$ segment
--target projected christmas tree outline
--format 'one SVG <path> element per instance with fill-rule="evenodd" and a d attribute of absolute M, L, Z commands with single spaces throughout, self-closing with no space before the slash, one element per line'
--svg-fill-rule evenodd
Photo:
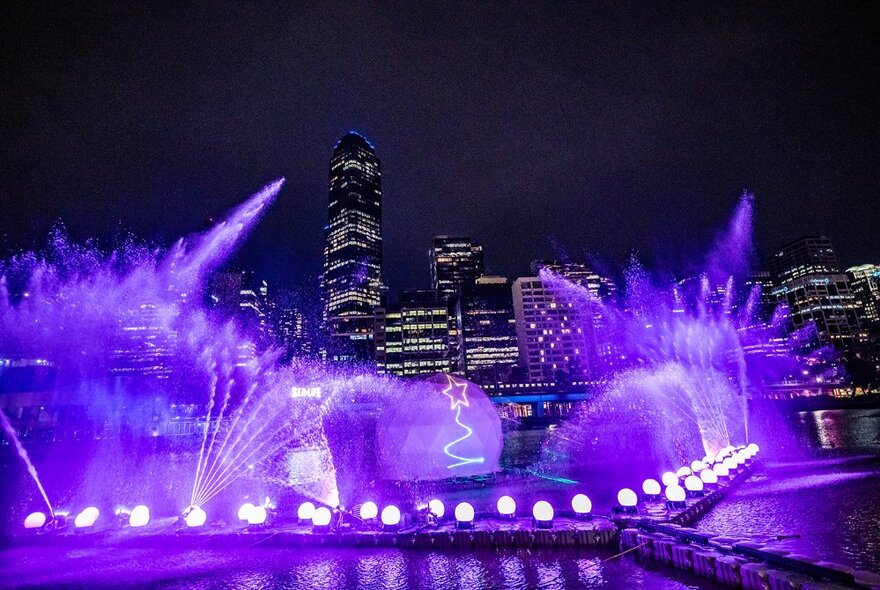
<path fill-rule="evenodd" d="M 461 421 L 461 410 L 462 406 L 469 407 L 469 402 L 467 396 L 467 387 L 468 383 L 464 381 L 456 381 L 455 378 L 447 374 L 448 386 L 442 393 L 450 398 L 450 410 L 455 411 L 455 420 L 456 424 L 465 430 L 466 434 L 454 440 L 446 445 L 443 450 L 446 455 L 457 462 L 446 467 L 450 469 L 474 463 L 482 463 L 485 461 L 484 457 L 469 458 L 460 456 L 451 452 L 450 449 L 457 444 L 471 437 L 473 433 L 473 429 Z"/>

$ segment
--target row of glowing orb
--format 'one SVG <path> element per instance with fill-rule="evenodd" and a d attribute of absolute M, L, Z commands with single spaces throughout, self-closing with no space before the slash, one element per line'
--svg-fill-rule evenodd
<path fill-rule="evenodd" d="M 662 491 L 669 503 L 684 503 L 687 495 L 701 494 L 706 486 L 716 485 L 720 477 L 728 477 L 758 453 L 760 447 L 753 443 L 746 446 L 737 448 L 729 446 L 721 450 L 714 459 L 707 456 L 679 469 L 663 473 L 660 482 L 650 478 L 642 483 L 643 494 L 650 498 L 658 498 Z M 376 502 L 368 501 L 360 505 L 359 516 L 364 521 L 373 521 L 378 517 L 384 527 L 399 527 L 402 517 L 400 509 L 394 505 L 385 506 L 380 513 Z M 334 515 L 327 506 L 319 506 L 307 501 L 298 506 L 297 517 L 302 522 L 311 522 L 314 527 L 329 527 Z M 243 504 L 238 511 L 238 519 L 257 526 L 267 523 L 270 506 L 267 500 L 266 505 Z M 134 528 L 145 527 L 151 519 L 148 506 L 138 505 L 130 511 L 118 511 L 117 516 L 128 514 L 128 525 Z M 555 508 L 548 502 L 541 499 L 532 506 L 532 516 L 537 523 L 552 522 Z M 100 515 L 98 508 L 89 506 L 75 517 L 74 526 L 80 529 L 92 527 Z M 203 527 L 208 517 L 200 506 L 190 506 L 185 514 L 184 521 L 189 528 Z M 592 502 L 586 494 L 578 493 L 571 499 L 571 507 L 576 516 L 588 516 L 592 510 Z M 454 509 L 455 521 L 460 524 L 472 523 L 475 516 L 474 505 L 462 501 Z M 517 505 L 512 496 L 506 495 L 497 500 L 496 507 L 499 516 L 507 518 L 515 517 Z M 631 488 L 623 488 L 616 494 L 620 508 L 635 509 L 639 496 Z M 41 512 L 34 512 L 27 516 L 24 525 L 26 529 L 39 529 L 47 523 L 47 516 Z M 441 500 L 433 499 L 425 507 L 437 519 L 442 519 L 446 512 L 445 506 Z M 679 484 L 684 478 L 684 488 Z"/>
<path fill-rule="evenodd" d="M 662 474 L 660 481 L 650 478 L 645 480 L 642 485 L 643 494 L 650 498 L 658 498 L 662 492 L 669 503 L 679 504 L 685 502 L 687 495 L 701 495 L 707 486 L 716 486 L 720 478 L 728 477 L 757 455 L 759 449 L 758 445 L 752 443 L 747 446 L 737 448 L 730 446 L 723 449 L 713 458 L 707 456 L 700 460 L 695 460 L 688 466 L 683 466 L 676 472 L 669 471 Z M 638 501 L 637 495 L 632 489 L 624 488 L 618 492 L 617 501 L 622 508 L 636 508 Z M 679 483 L 683 480 L 684 486 Z"/>

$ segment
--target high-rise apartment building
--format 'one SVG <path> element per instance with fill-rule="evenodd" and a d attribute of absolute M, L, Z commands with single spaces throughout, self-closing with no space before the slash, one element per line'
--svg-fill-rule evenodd
<path fill-rule="evenodd" d="M 381 184 L 380 163 L 373 145 L 358 133 L 348 132 L 335 146 L 329 168 L 329 206 L 328 224 L 325 230 L 324 265 L 322 279 L 324 319 L 331 335 L 330 358 L 366 358 L 371 354 L 374 317 L 374 309 L 381 305 L 384 288 L 381 221 Z"/>
<path fill-rule="evenodd" d="M 516 279 L 513 285 L 513 300 L 520 358 L 531 381 L 556 381 L 564 377 L 583 378 L 589 375 L 588 341 L 584 332 L 592 325 L 582 315 L 577 301 L 571 295 L 546 287 L 539 277 L 525 277 Z"/>
<path fill-rule="evenodd" d="M 868 337 L 861 329 L 858 314 L 858 303 L 850 286 L 848 276 L 841 272 L 830 240 L 823 236 L 812 236 L 799 239 L 780 248 L 768 259 L 768 267 L 774 282 L 773 293 L 779 302 L 788 305 L 789 329 L 797 330 L 814 325 L 816 332 L 816 344 L 823 345 L 830 344 L 849 352 Z"/>
<path fill-rule="evenodd" d="M 484 273 L 483 247 L 469 238 L 439 235 L 433 237 L 432 246 L 430 253 L 432 288 L 439 291 L 445 299 L 452 301 L 462 289 L 473 284 Z"/>
<path fill-rule="evenodd" d="M 453 372 L 457 366 L 456 352 L 458 336 L 456 319 L 451 315 L 449 305 L 437 291 L 431 290 L 402 291 L 399 305 L 379 308 L 375 312 L 375 350 L 378 373 L 389 373 L 406 376 L 436 372 Z"/>
<path fill-rule="evenodd" d="M 467 377 L 478 383 L 495 382 L 506 379 L 517 364 L 519 356 L 515 317 L 513 307 L 512 282 L 505 277 L 484 275 L 476 280 L 473 285 L 464 288 L 461 299 L 461 310 L 464 371 Z"/>
<path fill-rule="evenodd" d="M 541 276 L 541 271 L 547 272 L 585 290 L 589 296 L 578 297 L 574 307 L 578 321 L 580 322 L 586 344 L 586 352 L 580 352 L 587 355 L 591 373 L 610 369 L 620 362 L 621 353 L 613 343 L 611 336 L 611 328 L 604 304 L 612 302 L 617 298 L 617 289 L 615 284 L 610 278 L 599 273 L 590 265 L 576 262 L 532 261 L 531 268 L 535 276 Z M 568 303 L 575 303 L 575 295 L 565 289 L 551 289 L 557 298 L 564 297 Z"/>

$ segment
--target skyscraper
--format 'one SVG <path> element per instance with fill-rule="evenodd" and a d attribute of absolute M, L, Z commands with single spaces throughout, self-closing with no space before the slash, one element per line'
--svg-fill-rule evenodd
<path fill-rule="evenodd" d="M 815 325 L 817 345 L 831 344 L 849 352 L 867 338 L 861 329 L 858 316 L 858 304 L 849 283 L 847 275 L 841 272 L 830 240 L 823 236 L 808 236 L 782 246 L 768 260 L 768 266 L 774 282 L 773 292 L 779 302 L 788 305 L 790 328 L 796 330 Z"/>
<path fill-rule="evenodd" d="M 330 358 L 368 358 L 372 347 L 374 309 L 380 305 L 384 289 L 381 222 L 381 184 L 380 163 L 373 145 L 361 135 L 352 131 L 341 138 L 334 149 L 329 168 L 329 207 L 328 224 L 325 230 L 324 264 L 322 280 L 324 319 L 330 333 Z"/>
<path fill-rule="evenodd" d="M 591 319 L 583 317 L 581 308 L 573 298 L 546 287 L 539 277 L 521 277 L 513 283 L 513 302 L 521 364 L 527 369 L 529 381 L 557 381 L 563 378 L 582 378 L 590 375 L 588 348 L 589 344 L 585 329 L 591 330 L 592 324 Z"/>
<path fill-rule="evenodd" d="M 484 271 L 483 249 L 481 245 L 474 242 L 469 237 L 461 237 L 438 235 L 433 237 L 432 247 L 430 252 L 432 287 L 440 292 L 446 300 L 451 301 L 460 293 L 462 288 L 474 284 Z"/>

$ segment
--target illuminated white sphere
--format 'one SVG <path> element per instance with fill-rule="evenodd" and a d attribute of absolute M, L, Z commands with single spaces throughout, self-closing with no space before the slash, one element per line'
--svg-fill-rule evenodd
<path fill-rule="evenodd" d="M 366 520 L 375 519 L 378 515 L 378 508 L 377 504 L 371 501 L 367 501 L 361 505 L 359 512 L 361 519 Z"/>
<path fill-rule="evenodd" d="M 149 508 L 145 505 L 138 505 L 133 508 L 129 517 L 129 526 L 133 528 L 145 527 L 150 521 L 150 513 Z"/>
<path fill-rule="evenodd" d="M 703 490 L 704 484 L 703 480 L 699 476 L 691 475 L 686 478 L 684 483 L 687 490 L 693 492 L 699 492 Z"/>
<path fill-rule="evenodd" d="M 34 529 L 42 527 L 46 523 L 47 517 L 44 513 L 40 512 L 33 512 L 27 516 L 24 522 L 24 529 Z"/>
<path fill-rule="evenodd" d="M 744 465 L 748 458 L 747 453 L 741 451 L 734 455 L 734 460 L 738 466 Z"/>
<path fill-rule="evenodd" d="M 239 509 L 237 515 L 238 519 L 244 521 L 248 521 L 251 513 L 255 507 L 253 504 L 248 502 L 242 505 Z"/>
<path fill-rule="evenodd" d="M 401 520 L 401 513 L 398 507 L 390 505 L 383 508 L 381 515 L 381 521 L 383 525 L 390 526 L 395 526 L 399 524 Z"/>
<path fill-rule="evenodd" d="M 454 512 L 456 521 L 459 522 L 472 522 L 474 518 L 474 509 L 472 505 L 466 502 L 460 502 L 456 507 Z"/>
<path fill-rule="evenodd" d="M 535 503 L 532 511 L 534 519 L 539 522 L 548 522 L 553 520 L 554 510 L 551 504 L 546 501 L 542 500 Z"/>
<path fill-rule="evenodd" d="M 710 453 L 703 457 L 702 460 L 703 463 L 708 466 L 710 464 L 714 462 L 714 458 L 712 454 Z"/>
<path fill-rule="evenodd" d="M 432 513 L 438 518 L 442 518 L 445 513 L 445 506 L 441 500 L 437 499 L 433 499 L 428 503 L 428 507 L 431 513 Z"/>
<path fill-rule="evenodd" d="M 696 473 L 706 469 L 707 467 L 705 462 L 698 460 L 696 460 L 691 463 L 690 467 L 692 471 L 692 473 Z"/>
<path fill-rule="evenodd" d="M 661 487 L 659 482 L 655 479 L 649 478 L 644 481 L 642 487 L 644 494 L 650 496 L 655 496 L 661 494 Z"/>
<path fill-rule="evenodd" d="M 576 494 L 572 499 L 571 503 L 573 511 L 577 514 L 582 515 L 591 513 L 592 505 L 590 498 L 584 494 Z"/>
<path fill-rule="evenodd" d="M 679 469 L 676 473 L 679 478 L 683 478 L 688 476 L 692 474 L 691 470 L 688 466 L 684 466 Z"/>
<path fill-rule="evenodd" d="M 314 510 L 311 518 L 313 526 L 325 526 L 329 525 L 332 517 L 330 510 L 326 506 L 321 506 Z"/>
<path fill-rule="evenodd" d="M 713 471 L 717 477 L 725 477 L 729 476 L 729 469 L 722 463 L 718 463 L 713 466 Z"/>
<path fill-rule="evenodd" d="M 623 488 L 618 492 L 617 497 L 618 504 L 623 507 L 635 507 L 638 501 L 636 493 L 632 490 L 628 488 Z"/>
<path fill-rule="evenodd" d="M 248 516 L 247 521 L 249 525 L 261 525 L 265 523 L 268 517 L 267 509 L 263 506 L 255 506 L 252 510 Z"/>
<path fill-rule="evenodd" d="M 297 516 L 299 520 L 312 520 L 316 509 L 314 503 L 307 501 L 298 506 Z"/>
<path fill-rule="evenodd" d="M 201 508 L 197 506 L 192 506 L 185 518 L 186 525 L 191 528 L 196 528 L 204 525 L 207 517 L 205 511 Z"/>
<path fill-rule="evenodd" d="M 722 464 L 730 471 L 732 471 L 736 470 L 738 466 L 735 460 L 731 457 L 726 457 L 728 458 L 725 458 Z"/>
<path fill-rule="evenodd" d="M 500 515 L 507 516 L 511 516 L 515 513 L 516 509 L 516 502 L 511 496 L 505 495 L 498 499 L 496 504 L 497 510 Z"/>
<path fill-rule="evenodd" d="M 95 523 L 100 514 L 98 508 L 94 507 L 88 507 L 76 516 L 74 523 L 75 527 L 80 528 L 85 528 L 92 527 Z"/>
<path fill-rule="evenodd" d="M 712 469 L 707 469 L 700 472 L 700 479 L 706 484 L 716 484 L 718 481 L 718 476 Z"/>
<path fill-rule="evenodd" d="M 672 502 L 681 502 L 685 501 L 686 493 L 684 488 L 677 484 L 672 485 L 667 487 L 665 491 L 665 495 L 667 499 Z"/>
<path fill-rule="evenodd" d="M 749 451 L 753 455 L 757 454 L 760 450 L 758 445 L 754 443 L 751 443 L 746 447 Z"/>
<path fill-rule="evenodd" d="M 679 477 L 673 472 L 669 471 L 662 474 L 661 481 L 665 487 L 667 486 L 679 483 Z"/>

